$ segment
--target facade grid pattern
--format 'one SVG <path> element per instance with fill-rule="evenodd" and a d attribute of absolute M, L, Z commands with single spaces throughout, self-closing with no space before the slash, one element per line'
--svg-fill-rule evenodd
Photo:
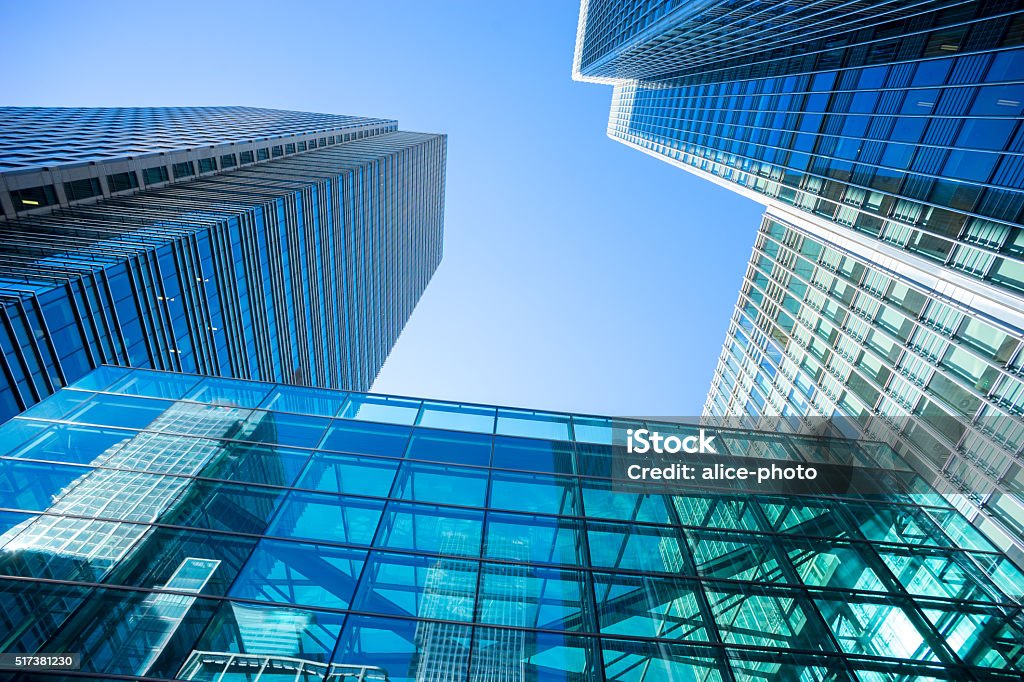
<path fill-rule="evenodd" d="M 612 419 L 338 391 L 103 366 L 0 427 L 0 482 L 8 492 L 0 518 L 0 651 L 81 651 L 84 675 L 116 679 L 216 679 L 272 665 L 283 671 L 365 671 L 368 679 L 452 681 L 754 679 L 846 680 L 1017 680 L 1024 668 L 1021 572 L 939 494 L 911 474 L 906 491 L 878 499 L 719 494 L 631 494 L 612 489 L 609 478 Z M 720 433 L 723 451 L 810 461 L 821 446 L 815 438 L 734 429 Z M 899 461 L 882 443 L 850 442 L 846 453 L 869 466 Z M 142 480 L 133 509 L 94 505 L 103 490 Z M 35 533 L 40 523 L 78 537 L 74 552 Z M 185 456 L 190 464 L 170 472 L 164 452 Z M 128 547 L 110 543 L 127 532 L 138 539 Z M 636 423 L 666 430 L 697 427 Z"/>
<path fill-rule="evenodd" d="M 109 363 L 340 388 L 368 389 L 442 257 L 446 137 L 397 131 L 307 151 L 175 185 L 41 215 L 26 216 L 0 223 L 0 418 L 7 418 L 103 363 Z"/>

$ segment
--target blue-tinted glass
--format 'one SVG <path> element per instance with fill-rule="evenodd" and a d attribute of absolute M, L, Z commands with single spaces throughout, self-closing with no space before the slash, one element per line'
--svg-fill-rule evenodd
<path fill-rule="evenodd" d="M 60 495 L 69 485 L 91 473 L 93 469 L 82 467 L 22 461 L 0 458 L 0 505 L 11 508 L 32 511 L 43 511 L 49 509 Z"/>
<path fill-rule="evenodd" d="M 419 411 L 420 401 L 384 396 L 360 395 L 351 395 L 345 405 L 340 416 L 344 418 L 405 425 L 410 425 L 414 424 Z"/>
<path fill-rule="evenodd" d="M 469 681 L 474 682 L 485 682 L 493 677 L 495 671 L 522 671 L 523 679 L 550 682 L 579 682 L 595 679 L 601 661 L 590 639 L 558 633 L 551 633 L 505 630 L 494 628 L 477 628 L 475 635 Z"/>
<path fill-rule="evenodd" d="M 559 440 L 571 440 L 569 419 L 568 415 L 562 415 L 521 410 L 499 409 L 497 417 L 496 433 L 511 436 L 518 436 Z"/>
<path fill-rule="evenodd" d="M 376 501 L 322 494 L 291 492 L 268 530 L 269 535 L 365 545 L 371 543 L 384 505 Z"/>
<path fill-rule="evenodd" d="M 367 457 L 322 453 L 316 453 L 311 459 L 298 484 L 299 487 L 315 489 L 330 492 L 383 497 L 389 495 L 398 465 L 398 461 Z"/>
<path fill-rule="evenodd" d="M 136 370 L 112 384 L 105 390 L 109 392 L 132 395 L 137 395 L 175 400 L 182 398 L 199 382 L 201 378 L 185 375 L 180 375 L 167 372 L 150 372 L 142 370 Z"/>
<path fill-rule="evenodd" d="M 570 515 L 580 515 L 576 500 L 575 481 L 570 478 L 539 474 L 519 473 L 494 471 L 491 480 L 490 503 L 491 508 L 534 513 Z"/>
<path fill-rule="evenodd" d="M 260 405 L 274 386 L 270 384 L 262 384 L 255 382 L 216 378 L 207 378 L 186 395 L 187 399 L 201 402 L 247 408 L 254 408 Z"/>
<path fill-rule="evenodd" d="M 62 390 L 22 412 L 22 416 L 40 419 L 64 419 L 96 394 L 84 391 L 72 390 Z"/>
<path fill-rule="evenodd" d="M 416 424 L 421 426 L 489 434 L 493 433 L 496 409 L 471 405 L 459 405 L 431 402 L 424 402 Z"/>
<path fill-rule="evenodd" d="M 494 439 L 493 467 L 543 472 L 571 474 L 574 470 L 571 443 L 498 436 Z"/>
<path fill-rule="evenodd" d="M 75 387 L 83 390 L 100 391 L 106 390 L 111 384 L 125 376 L 137 370 L 131 370 L 127 368 L 103 365 L 88 374 L 75 381 Z"/>
<path fill-rule="evenodd" d="M 492 512 L 488 516 L 484 555 L 488 558 L 529 562 L 544 564 L 557 564 L 577 566 L 583 562 L 580 526 L 579 522 L 567 519 Z"/>
<path fill-rule="evenodd" d="M 16 451 L 11 452 L 10 456 L 46 460 L 56 462 L 87 464 L 92 462 L 115 446 L 132 438 L 137 432 L 110 428 L 81 426 L 70 424 L 53 424 Z"/>
<path fill-rule="evenodd" d="M 591 559 L 593 566 L 658 572 L 680 573 L 686 570 L 685 550 L 675 530 L 669 528 L 592 523 L 587 525 Z"/>
<path fill-rule="evenodd" d="M 262 403 L 260 407 L 277 411 L 329 417 L 335 416 L 340 409 L 347 394 L 343 392 L 304 387 L 276 386 Z"/>
<path fill-rule="evenodd" d="M 487 489 L 487 472 L 475 469 L 417 462 L 404 462 L 399 471 L 392 497 L 419 502 L 479 506 L 484 506 Z"/>
<path fill-rule="evenodd" d="M 470 622 L 473 618 L 478 572 L 477 562 L 448 558 L 429 557 L 373 552 L 367 563 L 354 604 L 354 610 L 409 617 L 430 618 Z"/>
<path fill-rule="evenodd" d="M 671 577 L 595 573 L 593 577 L 596 602 L 603 606 L 598 611 L 601 632 L 607 634 L 650 637 L 672 640 L 695 640 L 710 641 L 701 613 L 699 590 L 697 582 Z"/>
<path fill-rule="evenodd" d="M 390 502 L 383 517 L 376 542 L 377 546 L 398 549 L 406 549 L 462 556 L 479 556 L 483 517 L 481 512 L 406 503 Z"/>
<path fill-rule="evenodd" d="M 593 616 L 585 574 L 576 571 L 508 563 L 482 563 L 481 568 L 480 597 L 477 620 L 484 624 L 533 627 L 550 630 L 594 631 Z"/>
<path fill-rule="evenodd" d="M 33 518 L 33 514 L 14 512 L 0 512 L 0 538 L 11 528 L 29 519 Z M 2 545 L 0 545 L 0 549 L 2 549 Z"/>
<path fill-rule="evenodd" d="M 413 459 L 483 466 L 490 464 L 492 440 L 490 436 L 420 429 L 415 429 L 410 440 L 406 456 Z"/>
<path fill-rule="evenodd" d="M 195 647 L 198 651 L 247 653 L 300 658 L 315 661 L 329 660 L 345 618 L 342 614 L 280 606 L 266 606 L 229 602 L 223 602 Z"/>
<path fill-rule="evenodd" d="M 391 618 L 378 618 L 352 615 L 347 620 L 334 659 L 337 663 L 377 666 L 384 662 L 389 682 L 421 682 L 437 680 L 465 680 L 467 675 L 472 629 L 469 625 L 446 624 Z"/>
<path fill-rule="evenodd" d="M 246 563 L 230 592 L 231 596 L 239 598 L 318 607 L 343 609 L 350 605 L 366 556 L 366 552 L 350 549 L 326 547 L 294 542 L 262 540 Z"/>
<path fill-rule="evenodd" d="M 403 455 L 410 432 L 410 428 L 381 424 L 371 424 L 340 420 L 335 420 L 330 427 L 321 447 L 327 450 L 374 455 L 399 457 Z"/>
<path fill-rule="evenodd" d="M 1010 85 L 988 86 L 979 88 L 975 101 L 971 108 L 970 114 L 978 116 L 1004 116 L 1013 117 L 1020 116 L 1024 108 L 1024 85 Z"/>
<path fill-rule="evenodd" d="M 594 481 L 584 481 L 582 487 L 584 506 L 587 517 L 600 518 L 631 522 L 636 521 L 666 524 L 672 522 L 666 503 L 668 499 L 665 495 L 644 495 L 613 490 L 611 484 Z"/>
<path fill-rule="evenodd" d="M 319 444 L 323 435 L 331 421 L 327 419 L 313 416 L 286 413 L 254 411 L 248 419 L 247 426 L 258 425 L 237 438 L 276 445 L 283 445 L 306 448 L 313 448 Z"/>
<path fill-rule="evenodd" d="M 126 396 L 97 394 L 82 404 L 67 417 L 82 423 L 130 428 L 147 428 L 176 403 L 168 401 Z"/>

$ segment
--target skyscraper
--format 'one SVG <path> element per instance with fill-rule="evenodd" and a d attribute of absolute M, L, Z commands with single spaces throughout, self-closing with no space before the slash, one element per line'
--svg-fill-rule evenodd
<path fill-rule="evenodd" d="M 621 422 L 599 417 L 358 393 L 103 366 L 0 427 L 0 484 L 6 492 L 0 528 L 0 653 L 79 653 L 80 674 L 95 679 L 288 679 L 465 682 L 555 679 L 578 682 L 771 679 L 1018 680 L 1024 668 L 1024 620 L 1020 611 L 1024 574 L 882 443 L 849 440 L 842 449 L 872 477 L 889 478 L 895 486 L 887 496 L 743 494 L 693 489 L 681 495 L 616 489 L 612 432 Z M 755 453 L 813 463 L 827 441 L 814 437 L 721 428 L 716 434 L 722 459 Z M 17 681 L 59 679 L 64 670 L 10 674 Z M 674 431 L 686 426 L 637 421 L 634 426 Z M 114 499 L 102 492 L 116 485 L 136 493 Z"/>
<path fill-rule="evenodd" d="M 105 363 L 139 366 L 328 387 L 368 389 L 442 257 L 446 137 L 398 131 L 395 121 L 235 107 L 158 109 L 0 109 L 0 317 L 0 421 Z"/>
<path fill-rule="evenodd" d="M 723 1 L 638 3 L 594 0 L 581 6 L 573 77 L 614 85 L 608 136 L 764 204 L 768 208 L 705 408 L 709 415 L 769 415 L 850 417 L 847 427 L 889 442 L 935 480 L 940 488 L 1019 560 L 1024 561 L 1024 494 L 1018 450 L 1024 430 L 1019 344 L 1024 330 L 1024 231 L 1024 128 L 1024 10 L 1017 2 L 758 2 Z"/>

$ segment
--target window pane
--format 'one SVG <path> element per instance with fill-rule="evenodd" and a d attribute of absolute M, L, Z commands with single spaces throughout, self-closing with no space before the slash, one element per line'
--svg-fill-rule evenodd
<path fill-rule="evenodd" d="M 350 605 L 366 556 L 366 552 L 351 549 L 324 547 L 310 544 L 269 540 L 262 540 L 249 558 L 231 590 L 232 597 L 292 604 L 344 609 Z"/>
<path fill-rule="evenodd" d="M 377 501 L 347 498 L 324 494 L 292 492 L 288 496 L 267 534 L 279 536 L 367 545 L 372 541 L 384 505 Z"/>

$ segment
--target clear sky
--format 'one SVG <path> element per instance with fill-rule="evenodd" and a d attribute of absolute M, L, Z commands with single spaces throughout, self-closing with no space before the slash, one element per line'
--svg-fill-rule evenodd
<path fill-rule="evenodd" d="M 402 129 L 447 133 L 449 138 L 444 259 L 373 388 L 379 391 L 458 400 L 607 414 L 696 415 L 702 407 L 762 213 L 757 204 L 608 139 L 605 131 L 612 88 L 570 80 L 579 3 L 566 0 L 395 2 L 65 2 L 0 0 L 0 50 L 5 78 L 0 104 L 63 106 L 171 106 L 242 105 L 397 118 Z"/>

